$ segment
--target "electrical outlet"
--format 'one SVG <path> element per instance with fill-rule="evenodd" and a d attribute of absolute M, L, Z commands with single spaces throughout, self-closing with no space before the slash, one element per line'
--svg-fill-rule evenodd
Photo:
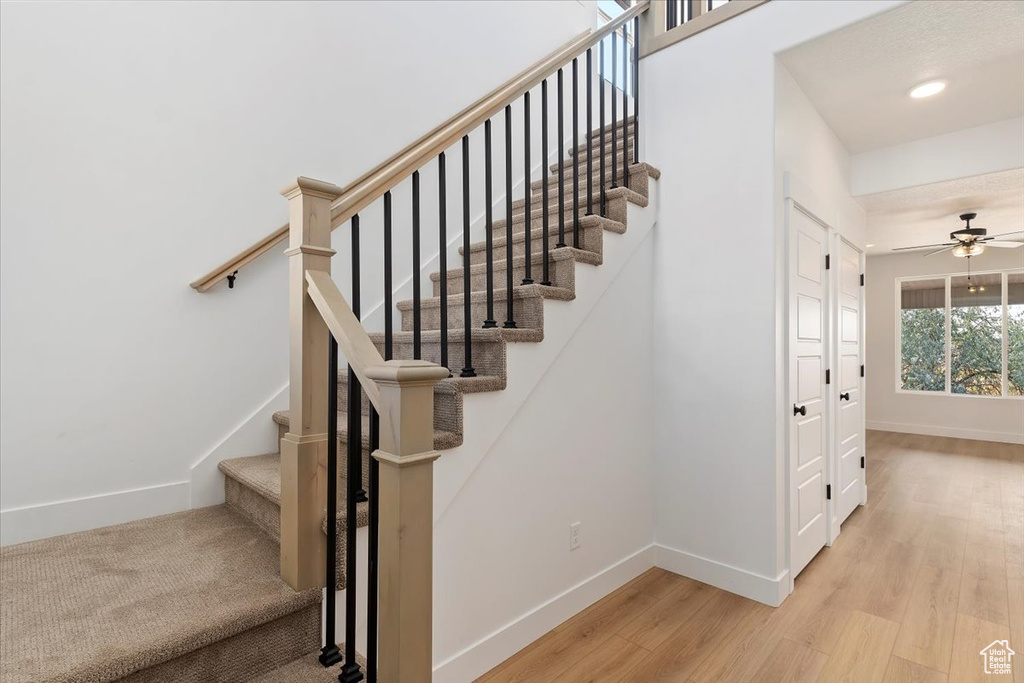
<path fill-rule="evenodd" d="M 575 522 L 570 525 L 570 538 L 569 547 L 570 551 L 574 550 L 579 548 L 581 543 L 581 530 L 582 522 Z"/>

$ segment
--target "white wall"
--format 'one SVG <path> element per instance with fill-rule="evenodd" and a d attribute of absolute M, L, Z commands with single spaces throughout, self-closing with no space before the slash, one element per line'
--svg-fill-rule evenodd
<path fill-rule="evenodd" d="M 653 427 L 651 330 L 653 310 L 652 269 L 654 238 L 648 234 L 613 281 L 435 525 L 435 682 L 472 680 L 581 609 L 652 565 L 653 509 L 652 433 Z M 569 525 L 582 522 L 582 547 L 569 552 Z M 578 301 L 548 305 L 551 318 L 563 315 L 551 305 L 570 307 L 583 305 Z M 594 284 L 588 276 L 584 285 L 589 291 Z"/>
<path fill-rule="evenodd" d="M 655 248 L 654 294 L 656 542 L 675 552 L 680 565 L 702 566 L 708 581 L 736 586 L 744 593 L 766 602 L 778 602 L 785 572 L 779 509 L 785 499 L 778 424 L 781 353 L 778 318 L 780 237 L 776 217 L 781 194 L 775 171 L 775 52 L 901 4 L 897 2 L 796 2 L 775 0 L 641 61 L 641 98 L 648 160 L 663 171 L 663 198 Z"/>
<path fill-rule="evenodd" d="M 1016 398 L 936 395 L 897 392 L 896 313 L 896 277 L 957 274 L 967 272 L 964 260 L 947 255 L 924 258 L 921 252 L 916 253 L 871 256 L 867 259 L 866 280 L 866 348 L 867 414 L 868 428 L 910 433 L 1016 443 L 1024 443 L 1024 400 Z M 988 249 L 981 257 L 972 258 L 972 272 L 1024 267 L 1024 254 L 1019 250 Z"/>
<path fill-rule="evenodd" d="M 286 381 L 285 266 L 280 254 L 268 255 L 244 270 L 235 289 L 196 295 L 187 283 L 287 220 L 278 188 L 299 174 L 345 184 L 521 69 L 593 25 L 593 2 L 181 3 L 4 3 L 0 8 L 0 75 L 3 85 L 0 139 L 0 347 L 0 490 L 5 544 L 33 523 L 39 536 L 186 508 L 190 499 L 190 468 L 279 394 Z M 226 443 L 263 443 L 274 451 L 274 429 Z M 368 217 L 363 235 L 380 234 Z"/>
<path fill-rule="evenodd" d="M 859 196 L 1020 168 L 1024 153 L 1024 118 L 1017 118 L 856 154 L 851 159 L 851 189 L 855 197 Z"/>

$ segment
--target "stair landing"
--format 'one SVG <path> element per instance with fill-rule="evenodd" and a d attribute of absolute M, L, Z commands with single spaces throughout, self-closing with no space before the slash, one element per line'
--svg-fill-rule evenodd
<path fill-rule="evenodd" d="M 224 506 L 215 506 L 0 548 L 0 682 L 5 683 L 140 681 L 248 681 L 319 647 L 321 590 L 295 592 L 279 578 L 279 546 L 242 516 Z"/>

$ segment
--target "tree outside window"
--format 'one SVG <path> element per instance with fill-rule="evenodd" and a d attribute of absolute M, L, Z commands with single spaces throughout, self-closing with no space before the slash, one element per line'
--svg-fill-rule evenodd
<path fill-rule="evenodd" d="M 904 390 L 986 396 L 1024 396 L 1024 272 L 1006 273 L 984 273 L 967 276 L 948 276 L 940 278 L 899 280 L 900 290 L 900 388 Z"/>

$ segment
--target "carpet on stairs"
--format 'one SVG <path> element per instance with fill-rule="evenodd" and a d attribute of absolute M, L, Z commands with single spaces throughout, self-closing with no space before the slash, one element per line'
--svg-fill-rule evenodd
<path fill-rule="evenodd" d="M 182 681 L 188 683 L 246 682 L 289 662 L 321 645 L 321 590 L 295 592 L 279 578 L 279 546 L 244 517 L 221 505 L 0 548 L 0 683 L 54 683 L 126 681 Z"/>

